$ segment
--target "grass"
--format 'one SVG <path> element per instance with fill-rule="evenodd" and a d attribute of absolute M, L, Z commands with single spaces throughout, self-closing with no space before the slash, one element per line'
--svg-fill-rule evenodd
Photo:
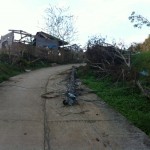
<path fill-rule="evenodd" d="M 0 59 L 0 78 L 0 83 L 4 81 L 9 79 L 11 77 L 19 74 L 25 72 L 25 69 L 29 69 L 33 70 L 37 69 L 51 66 L 51 64 L 49 62 L 43 61 L 40 60 L 30 64 L 25 60 L 24 59 L 22 60 L 20 65 L 18 64 L 13 65 L 9 63 L 8 64 L 8 60 L 6 60 L 6 56 L 4 60 L 3 59 Z M 0 55 L 0 58 L 3 56 L 1 55 Z"/>
<path fill-rule="evenodd" d="M 23 69 L 17 67 L 12 65 L 8 65 L 10 64 L 0 62 L 0 82 L 7 80 L 11 77 L 21 73 L 24 72 Z"/>
<path fill-rule="evenodd" d="M 148 100 L 140 94 L 139 95 L 140 91 L 134 87 L 133 87 L 129 84 L 124 84 L 124 85 L 121 83 L 115 84 L 108 78 L 104 80 L 97 79 L 93 76 L 91 72 L 87 73 L 85 74 L 87 75 L 83 75 L 81 70 L 79 70 L 78 73 L 79 77 L 82 79 L 83 83 L 87 85 L 90 88 L 95 91 L 98 91 L 95 93 L 111 106 L 116 110 L 126 117 L 126 118 L 136 126 L 142 130 L 148 135 L 150 136 L 150 100 Z"/>

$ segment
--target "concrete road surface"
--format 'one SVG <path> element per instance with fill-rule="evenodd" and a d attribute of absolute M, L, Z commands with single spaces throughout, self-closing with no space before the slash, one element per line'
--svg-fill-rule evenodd
<path fill-rule="evenodd" d="M 87 88 L 80 84 L 79 85 L 80 94 L 78 97 L 79 104 L 71 107 L 65 107 L 62 102 L 65 97 L 66 88 L 69 70 L 72 65 L 62 65 L 64 66 L 59 66 L 42 69 L 34 71 L 13 77 L 9 80 L 0 84 L 0 150 L 150 150 L 150 139 L 141 131 L 130 123 L 122 116 L 109 107 Z"/>

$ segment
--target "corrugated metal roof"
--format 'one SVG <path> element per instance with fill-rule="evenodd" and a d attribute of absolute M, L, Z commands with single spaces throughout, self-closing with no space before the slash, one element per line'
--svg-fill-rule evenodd
<path fill-rule="evenodd" d="M 42 31 L 41 32 L 37 32 L 36 36 L 37 35 L 42 35 L 45 39 L 49 38 L 47 39 L 54 39 L 59 41 L 61 47 L 61 45 L 67 45 L 69 43 L 67 42 L 53 36 Z"/>

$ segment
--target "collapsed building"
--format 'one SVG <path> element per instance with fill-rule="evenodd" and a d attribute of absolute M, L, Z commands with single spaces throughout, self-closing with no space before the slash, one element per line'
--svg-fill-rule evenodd
<path fill-rule="evenodd" d="M 67 48 L 66 50 L 65 46 L 69 44 L 67 42 L 53 36 L 44 32 L 37 32 L 36 35 L 33 35 L 25 31 L 21 30 L 9 30 L 9 33 L 3 36 L 1 36 L 0 45 L 0 52 L 6 53 L 10 55 L 12 55 L 16 57 L 21 57 L 25 54 L 27 55 L 31 55 L 37 58 L 49 60 L 53 62 L 66 62 L 78 61 L 82 59 L 78 56 L 82 54 L 79 54 L 77 53 L 74 47 Z"/>
<path fill-rule="evenodd" d="M 7 34 L 3 36 L 1 36 L 0 47 L 1 48 L 6 48 L 6 49 L 10 47 L 14 43 L 18 43 L 29 44 L 34 46 L 43 48 L 58 49 L 60 46 L 68 44 L 68 43 L 53 36 L 48 34 L 41 31 L 42 32 L 37 32 L 36 35 L 33 35 L 22 30 L 8 30 L 11 31 Z"/>
<path fill-rule="evenodd" d="M 41 47 L 45 48 L 54 49 L 56 50 L 59 49 L 60 46 L 67 45 L 68 43 L 53 36 L 48 34 L 41 31 L 42 32 L 37 32 L 35 36 L 34 35 L 33 45 L 35 45 L 37 47 Z"/>

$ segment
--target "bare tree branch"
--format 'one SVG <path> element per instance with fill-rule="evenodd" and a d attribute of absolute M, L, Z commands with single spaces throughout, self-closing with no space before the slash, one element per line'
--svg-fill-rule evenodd
<path fill-rule="evenodd" d="M 76 35 L 77 31 L 74 24 L 75 23 L 75 19 L 74 16 L 69 14 L 69 7 L 65 8 L 61 8 L 54 6 L 54 7 L 50 5 L 49 8 L 46 9 L 46 15 L 47 15 L 45 19 L 46 19 L 46 29 L 48 33 L 56 37 L 66 41 L 69 42 L 73 41 Z"/>
<path fill-rule="evenodd" d="M 128 76 L 131 68 L 130 59 L 131 55 L 130 52 L 124 49 L 125 47 L 123 44 L 123 42 L 118 44 L 113 42 L 113 45 L 105 42 L 106 41 L 105 38 L 97 37 L 97 36 L 92 38 L 88 41 L 86 54 L 88 61 L 88 65 L 99 75 L 97 76 L 111 75 L 118 80 L 117 81 L 121 79 L 122 78 L 123 82 Z M 118 48 L 121 47 L 122 49 Z"/>
<path fill-rule="evenodd" d="M 141 15 L 136 14 L 134 11 L 133 11 L 129 17 L 128 17 L 132 24 L 133 23 L 134 23 L 134 27 L 141 28 L 142 28 L 143 25 L 145 25 L 149 27 L 150 27 L 150 21 L 146 18 Z"/>

